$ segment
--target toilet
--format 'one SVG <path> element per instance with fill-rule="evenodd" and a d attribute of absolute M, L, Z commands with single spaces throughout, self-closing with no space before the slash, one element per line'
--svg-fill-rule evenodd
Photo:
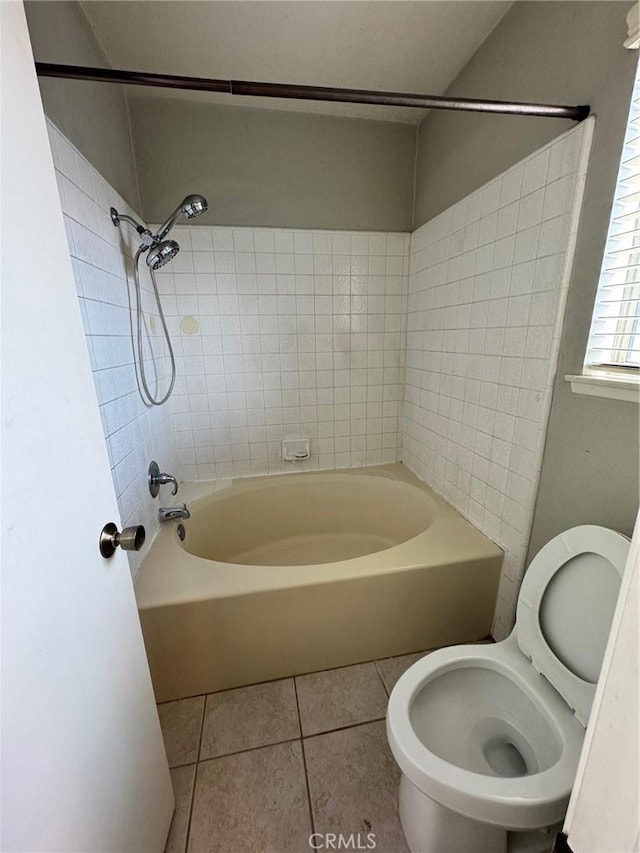
<path fill-rule="evenodd" d="M 507 639 L 497 644 L 452 646 L 432 652 L 411 666 L 400 678 L 390 696 L 387 714 L 387 734 L 392 753 L 402 772 L 399 797 L 400 818 L 411 853 L 508 853 L 518 850 L 550 850 L 553 839 L 548 829 L 564 819 L 629 548 L 629 540 L 619 533 L 597 526 L 580 526 L 560 534 L 541 549 L 526 572 L 518 599 L 515 628 Z"/>

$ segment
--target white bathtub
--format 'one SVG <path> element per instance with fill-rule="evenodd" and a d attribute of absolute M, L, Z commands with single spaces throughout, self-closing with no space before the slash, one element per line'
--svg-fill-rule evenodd
<path fill-rule="evenodd" d="M 186 499 L 193 517 L 183 523 L 187 538 L 181 543 L 175 521 L 162 528 L 143 563 L 135 587 L 157 700 L 161 701 L 478 638 L 489 633 L 495 603 L 502 551 L 399 463 L 380 467 L 248 479 L 216 484 L 192 484 L 181 488 L 180 498 Z"/>

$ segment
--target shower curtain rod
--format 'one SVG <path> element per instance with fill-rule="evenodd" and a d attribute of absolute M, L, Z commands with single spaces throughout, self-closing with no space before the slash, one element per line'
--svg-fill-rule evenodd
<path fill-rule="evenodd" d="M 40 76 L 154 87 L 224 93 L 237 96 L 252 96 L 274 98 L 283 98 L 434 109 L 456 110 L 565 119 L 582 121 L 590 114 L 589 105 L 568 106 L 437 96 L 392 92 L 273 83 L 227 80 L 173 75 L 40 62 L 35 62 L 36 72 Z"/>

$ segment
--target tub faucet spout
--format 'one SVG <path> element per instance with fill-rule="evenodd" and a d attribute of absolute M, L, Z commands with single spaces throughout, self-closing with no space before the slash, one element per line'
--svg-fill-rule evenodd
<path fill-rule="evenodd" d="M 158 511 L 158 518 L 161 523 L 178 519 L 190 519 L 190 513 L 185 503 L 181 506 L 177 507 L 170 507 L 160 508 Z"/>

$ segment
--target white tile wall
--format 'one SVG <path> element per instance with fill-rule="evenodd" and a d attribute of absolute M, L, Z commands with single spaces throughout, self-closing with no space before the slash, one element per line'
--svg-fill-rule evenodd
<path fill-rule="evenodd" d="M 167 407 L 147 408 L 137 392 L 130 339 L 127 281 L 131 280 L 132 250 L 137 244 L 135 231 L 125 228 L 114 228 L 108 210 L 113 205 L 120 211 L 139 218 L 86 160 L 49 121 L 48 128 L 74 273 L 115 489 L 123 525 L 145 524 L 149 543 L 157 530 L 157 509 L 160 502 L 151 500 L 146 482 L 148 462 L 154 457 L 165 470 L 173 471 L 177 463 L 171 437 L 170 413 Z M 143 277 L 144 290 L 143 303 L 151 330 L 159 388 L 164 388 L 167 382 L 168 360 L 158 335 L 160 329 L 147 278 Z M 132 574 L 136 573 L 143 552 L 128 554 Z M 172 499 L 164 489 L 161 497 L 166 505 Z M 150 372 L 153 377 L 153 362 L 149 361 Z"/>
<path fill-rule="evenodd" d="M 393 462 L 398 458 L 408 263 L 409 234 L 364 233 L 178 226 L 172 234 L 182 247 L 175 260 L 157 275 L 171 332 L 179 355 L 179 375 L 172 403 L 174 435 L 182 476 L 188 479 L 207 479 L 319 468 L 334 468 Z M 311 459 L 304 463 L 282 463 L 280 441 L 288 437 L 311 437 Z"/>
<path fill-rule="evenodd" d="M 512 626 L 517 595 L 523 571 L 539 477 L 568 284 L 592 130 L 592 118 L 546 146 L 413 233 L 411 240 L 402 460 L 506 551 L 493 635 L 504 638 Z"/>

